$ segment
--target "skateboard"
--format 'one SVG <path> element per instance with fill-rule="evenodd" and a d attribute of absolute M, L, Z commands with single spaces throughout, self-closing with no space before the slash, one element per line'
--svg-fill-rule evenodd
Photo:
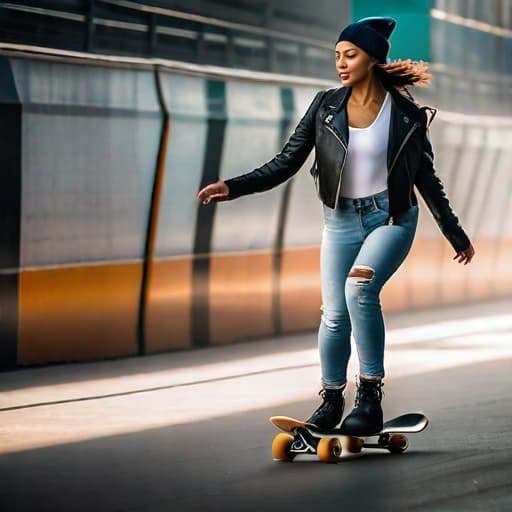
<path fill-rule="evenodd" d="M 352 453 L 359 453 L 364 448 L 388 449 L 391 453 L 402 453 L 409 447 L 409 439 L 405 434 L 422 432 L 428 425 L 428 419 L 423 413 L 407 413 L 386 421 L 381 431 L 370 436 L 364 435 L 359 436 L 345 434 L 342 429 L 322 430 L 312 424 L 284 416 L 274 416 L 270 418 L 272 424 L 285 432 L 276 435 L 272 444 L 272 455 L 274 460 L 281 461 L 291 461 L 299 454 L 316 454 L 322 462 L 337 462 L 341 457 L 343 450 Z"/>

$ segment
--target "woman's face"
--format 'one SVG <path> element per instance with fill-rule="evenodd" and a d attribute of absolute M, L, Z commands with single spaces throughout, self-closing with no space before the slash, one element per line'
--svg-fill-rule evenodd
<path fill-rule="evenodd" d="M 371 57 L 363 50 L 351 42 L 345 41 L 340 41 L 336 44 L 335 51 L 335 60 L 337 72 L 343 86 L 352 86 L 357 83 L 368 78 L 371 69 L 377 60 Z"/>

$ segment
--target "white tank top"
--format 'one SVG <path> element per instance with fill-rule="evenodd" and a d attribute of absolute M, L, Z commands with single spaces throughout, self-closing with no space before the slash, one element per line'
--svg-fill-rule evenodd
<path fill-rule="evenodd" d="M 390 92 L 387 92 L 380 110 L 372 124 L 365 128 L 354 128 L 349 126 L 349 139 L 348 150 L 342 176 L 340 196 L 350 198 L 357 198 L 369 196 L 387 189 L 387 154 L 391 106 Z"/>

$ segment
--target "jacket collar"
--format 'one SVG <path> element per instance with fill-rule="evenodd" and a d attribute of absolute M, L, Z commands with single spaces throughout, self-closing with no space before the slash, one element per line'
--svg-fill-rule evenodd
<path fill-rule="evenodd" d="M 387 165 L 390 170 L 392 163 L 408 133 L 414 127 L 424 122 L 424 118 L 420 109 L 414 102 L 407 98 L 394 87 L 385 87 L 390 92 L 392 102 L 387 155 Z M 328 114 L 335 114 L 330 118 L 332 129 L 333 127 L 348 148 L 349 131 L 346 105 L 351 93 L 352 87 L 340 87 L 333 92 L 333 95 L 328 102 Z M 323 121 L 327 121 L 327 116 Z"/>
<path fill-rule="evenodd" d="M 418 105 L 398 91 L 394 86 L 383 86 L 390 92 L 394 108 L 400 111 L 402 114 L 407 116 L 416 121 L 422 122 L 422 114 Z M 346 104 L 352 91 L 352 87 L 339 87 L 333 91 L 333 95 L 329 102 L 336 112 L 339 112 Z"/>

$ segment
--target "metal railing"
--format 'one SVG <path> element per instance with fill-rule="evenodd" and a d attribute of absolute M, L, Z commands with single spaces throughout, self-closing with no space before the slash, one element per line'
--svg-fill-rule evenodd
<path fill-rule="evenodd" d="M 319 74 L 324 78 L 335 78 L 334 70 L 324 65 L 333 59 L 333 44 L 325 41 L 269 28 L 233 22 L 211 17 L 158 7 L 128 0 L 92 0 L 86 12 L 72 12 L 13 2 L 1 2 L 0 7 L 8 12 L 36 16 L 32 21 L 40 30 L 23 34 L 24 40 L 16 39 L 16 34 L 6 34 L 6 29 L 0 29 L 5 42 L 20 43 L 99 53 L 103 52 L 162 57 L 198 63 L 212 62 L 219 65 L 274 72 L 291 72 L 298 75 L 315 76 Z M 63 35 L 58 41 L 54 35 L 44 38 L 44 24 L 39 20 L 43 18 L 64 21 L 74 26 L 79 22 L 80 43 L 76 43 L 77 31 L 73 31 L 74 41 L 66 46 L 66 37 L 70 42 L 72 38 L 65 27 L 60 27 Z"/>

